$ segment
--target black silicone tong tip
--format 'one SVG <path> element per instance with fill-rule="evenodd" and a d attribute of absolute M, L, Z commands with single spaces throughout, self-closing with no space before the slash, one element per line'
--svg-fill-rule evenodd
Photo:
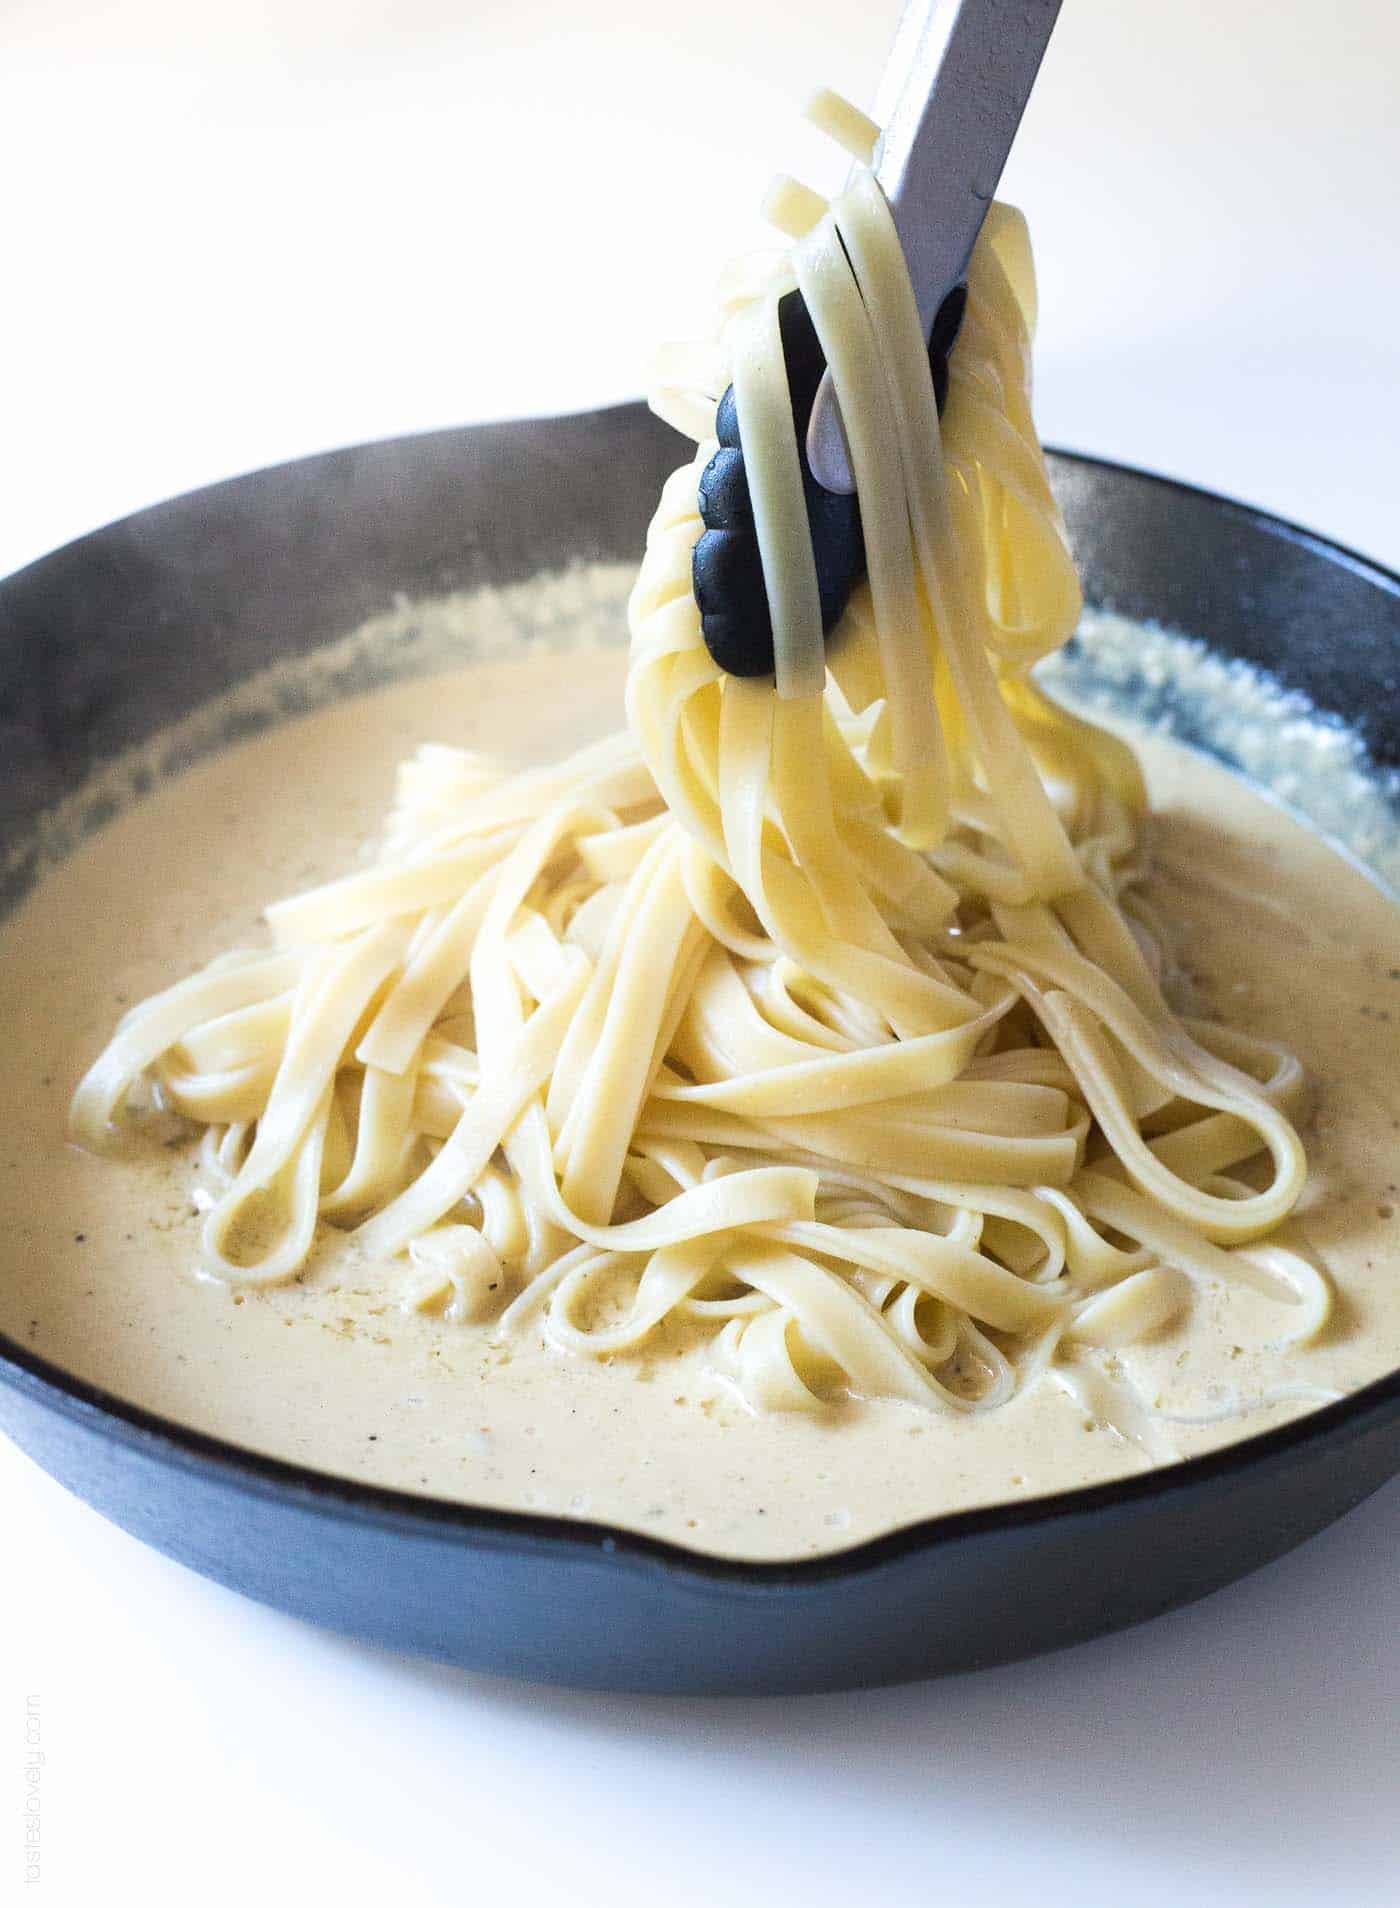
<path fill-rule="evenodd" d="M 754 524 L 732 385 L 717 406 L 716 433 L 720 447 L 701 475 L 698 506 L 706 528 L 694 548 L 691 580 L 707 647 L 718 667 L 738 677 L 760 677 L 774 672 L 772 626 Z M 805 445 L 812 408 L 827 365 L 802 294 L 793 290 L 779 301 L 780 332 L 799 448 L 804 495 L 815 560 L 824 636 L 830 637 L 866 567 L 858 498 L 826 490 L 810 472 Z M 942 303 L 931 331 L 929 354 L 935 397 L 941 415 L 948 392 L 948 362 L 967 302 L 965 288 L 958 285 Z"/>

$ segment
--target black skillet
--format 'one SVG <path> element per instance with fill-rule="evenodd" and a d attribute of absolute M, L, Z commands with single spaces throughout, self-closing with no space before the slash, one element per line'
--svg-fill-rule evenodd
<path fill-rule="evenodd" d="M 790 1566 L 727 1563 L 599 1525 L 483 1510 L 352 1483 L 258 1456 L 159 1419 L 66 1374 L 14 1341 L 0 1338 L 0 1425 L 55 1478 L 129 1531 L 203 1573 L 293 1614 L 375 1642 L 477 1668 L 573 1685 L 672 1692 L 787 1692 L 880 1683 L 1012 1660 L 1125 1626 L 1196 1598 L 1276 1557 L 1348 1510 L 1400 1469 L 1400 1373 L 1287 1427 L 1164 1471 L 1020 1504 L 932 1519 L 834 1557 Z M 347 450 L 255 474 L 150 509 L 60 550 L 0 585 L 0 847 L 22 840 L 36 817 L 105 757 L 148 736 L 261 666 L 329 641 L 409 596 L 516 580 L 579 558 L 633 558 L 664 474 L 679 460 L 677 440 L 636 405 L 584 416 L 456 430 Z M 1221 651 L 1257 661 L 1359 730 L 1378 763 L 1400 766 L 1400 578 L 1311 534 L 1231 502 L 1120 467 L 1057 453 L 1050 460 L 1090 602 L 1196 634 Z M 23 864 L 10 876 L 7 901 L 24 889 Z"/>

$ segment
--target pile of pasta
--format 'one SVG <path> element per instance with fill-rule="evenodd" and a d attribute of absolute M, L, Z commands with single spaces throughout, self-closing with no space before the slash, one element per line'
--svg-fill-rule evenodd
<path fill-rule="evenodd" d="M 1162 991 L 1161 937 L 1142 898 L 1144 788 L 1128 747 L 1046 699 L 1030 670 L 1075 629 L 1081 598 L 1029 409 L 1032 266 L 1020 215 L 993 207 L 972 261 L 943 420 L 891 213 L 868 166 L 873 127 L 830 95 L 814 113 L 860 161 L 833 203 L 781 181 L 768 209 L 791 243 L 728 274 L 713 335 L 667 361 L 654 404 L 699 446 L 663 489 L 632 600 L 626 731 L 527 774 L 458 748 L 427 746 L 406 764 L 376 864 L 267 910 L 271 947 L 232 953 L 129 1013 L 73 1100 L 74 1135 L 104 1146 L 145 1096 L 203 1128 L 205 1269 L 244 1286 L 293 1278 L 324 1225 L 354 1229 L 365 1256 L 406 1255 L 406 1302 L 595 1357 L 632 1353 L 664 1333 L 707 1340 L 714 1364 L 756 1409 L 815 1410 L 841 1394 L 967 1413 L 998 1408 L 1049 1371 L 1144 1443 L 1144 1407 L 1106 1354 L 1179 1318 L 1200 1280 L 1250 1284 L 1281 1303 L 1281 1336 L 1304 1341 L 1327 1317 L 1328 1286 L 1284 1226 L 1305 1182 L 1299 1065 L 1278 1047 L 1174 1013 Z M 778 299 L 802 292 L 836 382 L 859 492 L 869 574 L 825 645 L 778 327 Z M 776 649 L 773 680 L 726 677 L 706 651 L 690 582 L 700 474 L 713 452 L 716 399 L 733 382 Z"/>

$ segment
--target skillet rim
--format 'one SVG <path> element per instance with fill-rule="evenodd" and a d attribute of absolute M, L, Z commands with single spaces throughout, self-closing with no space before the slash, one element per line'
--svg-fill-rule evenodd
<path fill-rule="evenodd" d="M 803 1558 L 763 1561 L 720 1556 L 607 1523 L 500 1509 L 361 1481 L 262 1453 L 155 1413 L 76 1375 L 0 1330 L 0 1382 L 79 1426 L 164 1464 L 207 1475 L 245 1495 L 276 1499 L 381 1530 L 496 1550 L 565 1551 L 612 1566 L 657 1570 L 676 1578 L 760 1593 L 858 1580 L 894 1563 L 983 1535 L 1109 1512 L 1285 1463 L 1291 1454 L 1330 1442 L 1342 1446 L 1400 1410 L 1400 1369 L 1271 1430 L 1238 1439 L 1212 1452 L 1102 1483 L 935 1515 L 838 1551 Z M 1349 546 L 1256 505 L 1125 462 L 1047 445 L 1050 460 L 1123 477 L 1198 501 L 1347 570 L 1391 596 L 1400 596 L 1400 574 Z M 358 451 L 396 448 L 458 436 L 466 425 L 347 445 L 257 469 L 159 501 L 71 540 L 0 580 L 0 592 L 48 562 L 168 507 Z M 573 420 L 644 409 L 636 401 L 568 414 Z M 563 418 L 528 420 L 539 428 Z"/>

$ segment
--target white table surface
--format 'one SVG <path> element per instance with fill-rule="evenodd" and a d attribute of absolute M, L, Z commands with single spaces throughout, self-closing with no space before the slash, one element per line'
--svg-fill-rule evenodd
<path fill-rule="evenodd" d="M 0 1742 L 8 1742 L 0 1900 L 21 1899 L 19 1771 L 27 1696 L 41 1705 L 44 1901 L 362 1903 L 884 1903 L 1383 1904 L 1400 1894 L 1400 1486 L 1259 1576 L 1151 1626 L 1031 1665 L 895 1692 L 784 1702 L 640 1702 L 515 1687 L 375 1655 L 255 1607 L 144 1550 L 66 1495 L 7 1446 L 0 1449 L 7 1546 L 0 1582 Z M 896 0 L 717 0 L 676 13 L 633 0 L 277 1 L 5 0 L 0 5 L 0 176 L 6 180 L 0 343 L 0 573 L 114 516 L 184 488 L 338 443 L 489 416 L 580 407 L 634 393 L 651 342 L 681 333 L 734 242 L 760 238 L 753 207 L 771 169 L 834 185 L 839 172 L 788 114 L 789 98 L 826 81 L 868 101 Z M 1170 472 L 1256 501 L 1398 563 L 1400 13 L 1385 0 L 1069 1 L 1005 185 L 1030 214 L 1043 270 L 1038 412 L 1046 438 Z"/>

